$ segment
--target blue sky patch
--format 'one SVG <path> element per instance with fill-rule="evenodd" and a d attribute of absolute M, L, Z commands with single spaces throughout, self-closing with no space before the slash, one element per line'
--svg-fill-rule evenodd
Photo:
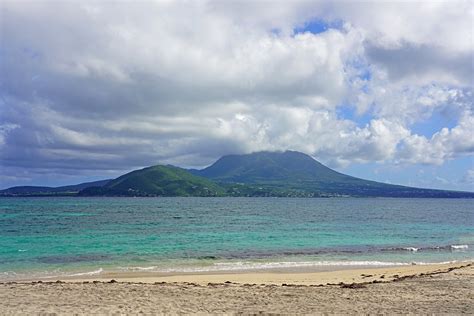
<path fill-rule="evenodd" d="M 343 25 L 342 21 L 339 20 L 335 21 L 331 21 L 331 22 L 320 19 L 316 19 L 305 23 L 303 26 L 298 27 L 294 29 L 294 34 L 296 35 L 297 34 L 309 32 L 313 34 L 318 34 L 323 33 L 330 29 L 342 29 L 342 25 Z"/>
<path fill-rule="evenodd" d="M 422 121 L 417 122 L 411 126 L 411 130 L 413 134 L 423 135 L 428 138 L 431 138 L 433 134 L 440 131 L 443 128 L 447 128 L 451 129 L 456 126 L 457 120 L 453 118 L 446 115 L 439 111 L 435 111 L 428 120 Z"/>
<path fill-rule="evenodd" d="M 342 105 L 337 108 L 337 117 L 340 119 L 349 120 L 355 122 L 357 126 L 362 128 L 369 124 L 373 117 L 370 112 L 371 111 L 367 111 L 362 114 L 358 114 L 357 111 L 356 107 L 351 105 Z"/>

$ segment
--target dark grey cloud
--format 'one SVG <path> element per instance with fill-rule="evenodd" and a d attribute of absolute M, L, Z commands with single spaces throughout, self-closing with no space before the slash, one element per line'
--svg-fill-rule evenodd
<path fill-rule="evenodd" d="M 411 77 L 423 80 L 436 78 L 440 81 L 452 82 L 453 81 L 470 86 L 474 86 L 474 70 L 473 55 L 472 51 L 455 53 L 447 52 L 442 48 L 434 46 L 424 45 L 418 45 L 407 43 L 395 48 L 387 48 L 368 43 L 365 47 L 369 61 L 387 70 L 390 77 L 394 80 L 401 80 L 407 77 Z"/>

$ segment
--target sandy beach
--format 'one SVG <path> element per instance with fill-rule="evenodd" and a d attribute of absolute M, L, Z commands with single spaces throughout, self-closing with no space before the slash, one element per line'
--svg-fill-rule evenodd
<path fill-rule="evenodd" d="M 434 265 L 418 265 L 376 269 L 360 269 L 325 272 L 311 272 L 293 273 L 281 272 L 180 275 L 169 276 L 142 274 L 117 274 L 85 279 L 72 278 L 61 280 L 22 282 L 7 282 L 0 284 L 0 311 L 1 315 L 54 313 L 58 314 L 163 313 L 342 313 L 419 313 L 428 314 L 459 313 L 474 314 L 474 262 L 459 263 Z"/>

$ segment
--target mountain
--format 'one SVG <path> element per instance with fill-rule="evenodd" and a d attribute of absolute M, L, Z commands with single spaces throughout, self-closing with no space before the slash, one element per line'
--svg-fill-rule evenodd
<path fill-rule="evenodd" d="M 90 187 L 85 189 L 80 192 L 81 196 L 98 195 L 125 196 L 220 196 L 225 195 L 225 191 L 219 186 L 208 179 L 194 175 L 184 169 L 170 165 L 166 166 L 158 165 L 134 171 L 121 176 L 116 179 L 112 180 L 103 187 Z"/>
<path fill-rule="evenodd" d="M 194 174 L 220 181 L 225 182 L 258 183 L 258 184 L 285 181 L 292 181 L 317 180 L 325 182 L 346 180 L 353 177 L 344 175 L 326 167 L 306 154 L 294 151 L 286 151 L 284 152 L 259 152 L 242 155 L 230 155 L 224 156 L 207 168 L 200 170 L 193 170 Z"/>
<path fill-rule="evenodd" d="M 63 195 L 73 195 L 86 188 L 91 187 L 100 187 L 108 183 L 111 179 L 106 179 L 108 180 L 103 180 L 91 182 L 82 183 L 75 185 L 62 186 L 58 187 L 34 186 L 17 186 L 9 188 L 4 190 L 0 190 L 0 196 L 40 196 Z"/>
<path fill-rule="evenodd" d="M 397 185 L 393 185 L 366 180 L 346 175 L 335 171 L 325 166 L 306 154 L 294 151 L 286 151 L 284 152 L 260 152 L 243 155 L 230 155 L 222 157 L 209 167 L 201 170 L 190 170 L 194 174 L 211 179 L 226 187 L 231 195 L 240 195 L 244 191 L 248 194 L 250 186 L 252 195 L 303 196 L 337 196 L 344 195 L 353 196 L 408 197 L 474 197 L 474 193 L 415 188 Z"/>
<path fill-rule="evenodd" d="M 0 196 L 38 196 L 61 195 L 98 196 L 266 196 L 289 197 L 326 197 L 343 196 L 366 197 L 422 197 L 457 198 L 474 198 L 474 192 L 462 192 L 417 188 L 388 184 L 365 180 L 340 173 L 325 166 L 306 154 L 294 151 L 283 152 L 260 152 L 242 155 L 233 155 L 223 156 L 210 166 L 201 170 L 187 170 L 169 165 L 159 165 L 136 170 L 123 175 L 115 179 L 54 188 L 46 187 L 15 187 L 0 191 Z"/>

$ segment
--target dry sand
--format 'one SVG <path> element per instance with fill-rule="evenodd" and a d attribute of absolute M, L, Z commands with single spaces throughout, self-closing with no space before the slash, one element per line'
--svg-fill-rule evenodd
<path fill-rule="evenodd" d="M 61 282 L 46 282 L 4 283 L 0 284 L 0 315 L 49 313 L 64 314 L 87 314 L 174 313 L 303 313 L 309 314 L 334 313 L 352 314 L 361 313 L 474 314 L 474 263 L 468 263 L 444 265 L 398 267 L 393 268 L 311 273 L 249 273 L 237 274 L 162 276 L 146 277 L 142 275 L 132 279 L 130 275 L 115 275 L 119 281 L 101 280 L 69 280 Z M 226 281 L 239 283 L 223 283 Z"/>

